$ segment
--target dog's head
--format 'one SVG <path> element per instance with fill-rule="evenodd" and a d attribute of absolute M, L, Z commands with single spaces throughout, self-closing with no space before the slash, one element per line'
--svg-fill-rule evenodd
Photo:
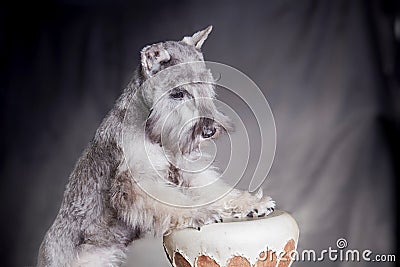
<path fill-rule="evenodd" d="M 214 102 L 215 98 L 215 88 L 214 79 L 205 64 L 201 48 L 213 28 L 209 27 L 189 37 L 185 37 L 180 41 L 169 41 L 146 46 L 141 52 L 141 70 L 142 81 L 141 94 L 150 111 L 145 127 L 146 135 L 152 142 L 158 143 L 173 153 L 189 153 L 198 147 L 201 141 L 217 137 L 220 132 L 232 128 L 228 118 L 218 111 Z"/>

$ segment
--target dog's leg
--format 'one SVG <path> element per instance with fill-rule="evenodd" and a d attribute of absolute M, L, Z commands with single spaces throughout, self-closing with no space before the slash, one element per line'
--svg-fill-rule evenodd
<path fill-rule="evenodd" d="M 76 245 L 78 242 L 80 229 L 74 222 L 66 219 L 63 220 L 62 216 L 59 214 L 55 220 L 51 228 L 47 232 L 43 241 L 39 249 L 38 261 L 36 267 L 69 267 L 71 262 L 75 259 L 78 252 Z"/>
<path fill-rule="evenodd" d="M 216 222 L 221 220 L 221 215 L 219 211 L 211 209 L 207 206 L 192 208 L 172 206 L 158 201 L 146 193 L 130 176 L 129 172 L 125 171 L 118 175 L 111 189 L 111 204 L 117 212 L 119 218 L 131 227 L 136 228 L 144 232 L 153 231 L 158 235 L 164 234 L 167 231 L 174 228 L 198 228 L 205 224 Z M 175 198 L 187 199 L 187 203 L 191 202 L 188 196 L 181 192 L 179 188 L 169 186 L 159 183 L 154 183 L 154 187 L 160 187 L 159 191 L 164 194 L 169 195 Z"/>
<path fill-rule="evenodd" d="M 273 211 L 275 207 L 275 200 L 274 202 L 270 196 L 263 196 L 263 193 L 261 189 L 255 194 L 250 194 L 249 192 L 231 188 L 220 179 L 218 179 L 217 173 L 213 170 L 207 170 L 202 172 L 191 174 L 191 177 L 187 177 L 189 180 L 190 186 L 200 188 L 204 185 L 212 183 L 212 190 L 219 192 L 229 192 L 219 200 L 209 205 L 209 209 L 212 209 L 216 211 L 224 217 L 244 217 L 249 216 L 254 217 L 267 215 Z M 198 198 L 203 198 L 210 194 L 208 191 L 197 190 L 199 192 Z"/>
<path fill-rule="evenodd" d="M 124 261 L 126 257 L 126 247 L 110 246 L 112 247 L 100 247 L 89 245 L 82 245 L 75 261 L 71 265 L 71 267 L 117 267 L 121 265 Z"/>

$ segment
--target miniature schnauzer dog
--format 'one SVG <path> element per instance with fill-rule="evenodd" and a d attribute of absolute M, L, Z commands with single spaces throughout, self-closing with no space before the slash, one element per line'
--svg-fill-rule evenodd
<path fill-rule="evenodd" d="M 228 193 L 214 201 L 205 200 L 214 192 L 223 192 L 228 186 L 219 177 L 219 172 L 212 166 L 200 171 L 186 171 L 200 164 L 197 158 L 202 157 L 199 148 L 202 143 L 230 129 L 230 123 L 227 117 L 218 111 L 214 102 L 215 97 L 212 73 L 206 68 L 201 48 L 213 28 L 209 27 L 179 41 L 168 41 L 146 46 L 141 52 L 141 63 L 135 72 L 134 76 L 96 132 L 94 137 L 78 161 L 67 183 L 61 207 L 54 222 L 46 234 L 40 248 L 38 258 L 38 266 L 56 267 L 89 266 L 120 266 L 125 259 L 128 245 L 134 240 L 142 237 L 145 232 L 152 232 L 156 235 L 161 235 L 173 229 L 189 227 L 198 228 L 206 224 L 218 222 L 227 217 L 263 216 L 272 212 L 276 203 L 268 196 L 262 196 L 262 190 L 255 194 L 235 189 L 225 191 Z M 206 185 L 213 190 L 200 190 Z"/>

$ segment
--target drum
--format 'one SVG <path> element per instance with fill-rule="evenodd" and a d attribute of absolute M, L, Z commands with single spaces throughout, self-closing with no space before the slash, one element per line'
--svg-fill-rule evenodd
<path fill-rule="evenodd" d="M 265 217 L 259 218 L 232 219 L 226 220 L 222 223 L 211 224 L 203 226 L 200 230 L 194 229 L 187 229 L 175 230 L 163 237 L 163 243 L 165 251 L 169 260 L 174 267 L 254 267 L 290 266 L 292 263 L 292 259 L 296 253 L 296 249 L 299 235 L 299 229 L 296 222 L 291 215 L 286 212 L 277 210 Z"/>

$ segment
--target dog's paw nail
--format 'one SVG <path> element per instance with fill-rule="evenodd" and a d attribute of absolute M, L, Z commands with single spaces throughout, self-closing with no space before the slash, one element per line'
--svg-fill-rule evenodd
<path fill-rule="evenodd" d="M 232 212 L 231 216 L 234 218 L 240 218 L 241 216 L 241 214 L 239 213 Z"/>
<path fill-rule="evenodd" d="M 255 213 L 258 213 L 258 209 L 254 208 L 256 209 L 253 209 Z"/>
<path fill-rule="evenodd" d="M 251 211 L 247 214 L 247 218 L 248 217 L 252 218 L 253 217 L 253 213 L 255 212 Z"/>
<path fill-rule="evenodd" d="M 223 222 L 223 219 L 222 218 L 218 218 L 214 220 L 215 223 L 219 223 Z"/>
<path fill-rule="evenodd" d="M 200 231 L 202 229 L 199 227 L 197 227 L 197 230 Z"/>
<path fill-rule="evenodd" d="M 261 213 L 263 214 L 259 214 L 258 217 L 263 217 L 267 214 L 265 213 Z"/>
<path fill-rule="evenodd" d="M 274 210 L 274 208 L 268 208 L 266 209 L 270 212 L 273 212 Z"/>

